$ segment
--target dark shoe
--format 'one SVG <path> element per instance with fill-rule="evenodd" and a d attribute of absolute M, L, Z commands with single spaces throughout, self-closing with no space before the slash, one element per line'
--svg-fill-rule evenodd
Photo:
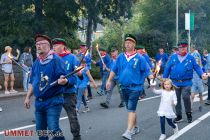
<path fill-rule="evenodd" d="M 210 100 L 206 100 L 205 104 L 208 105 L 210 105 Z"/>
<path fill-rule="evenodd" d="M 192 121 L 192 117 L 191 112 L 187 113 L 186 112 L 187 118 L 188 123 L 191 123 Z"/>
<path fill-rule="evenodd" d="M 182 116 L 178 115 L 177 114 L 177 118 L 174 119 L 174 123 L 178 123 L 182 121 L 183 121 L 182 118 Z"/>
<path fill-rule="evenodd" d="M 103 94 L 103 92 L 101 91 L 97 91 L 97 95 L 98 93 L 101 97 Z"/>
<path fill-rule="evenodd" d="M 93 99 L 93 97 L 90 97 L 88 96 L 89 101 L 91 99 Z"/>
<path fill-rule="evenodd" d="M 32 123 L 36 123 L 35 118 L 34 120 L 33 118 Z"/>
<path fill-rule="evenodd" d="M 109 108 L 109 105 L 108 104 L 104 102 L 105 103 L 100 103 L 100 105 L 104 108 Z"/>
<path fill-rule="evenodd" d="M 199 106 L 199 111 L 202 112 L 202 106 Z"/>
<path fill-rule="evenodd" d="M 74 137 L 73 140 L 81 140 L 81 139 L 80 135 L 79 137 Z"/>
<path fill-rule="evenodd" d="M 121 108 L 125 106 L 123 102 L 121 102 L 118 107 Z"/>

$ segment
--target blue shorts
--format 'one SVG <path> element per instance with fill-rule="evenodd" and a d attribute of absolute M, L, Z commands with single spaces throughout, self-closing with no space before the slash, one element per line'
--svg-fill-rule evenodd
<path fill-rule="evenodd" d="M 195 84 L 194 82 L 191 88 L 191 93 L 197 93 L 202 94 L 204 91 L 203 83 L 201 82 L 196 82 Z"/>
<path fill-rule="evenodd" d="M 129 113 L 130 112 L 135 112 L 136 110 L 137 105 L 139 97 L 140 97 L 141 91 L 137 91 L 126 89 L 122 89 L 122 93 L 124 101 L 126 105 L 126 107 Z"/>

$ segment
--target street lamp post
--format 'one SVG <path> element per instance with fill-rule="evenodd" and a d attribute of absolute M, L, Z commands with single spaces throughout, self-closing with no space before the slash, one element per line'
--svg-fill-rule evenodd
<path fill-rule="evenodd" d="M 176 45 L 177 45 L 179 40 L 178 39 L 178 8 L 179 4 L 178 6 L 179 2 L 180 1 L 176 0 Z"/>

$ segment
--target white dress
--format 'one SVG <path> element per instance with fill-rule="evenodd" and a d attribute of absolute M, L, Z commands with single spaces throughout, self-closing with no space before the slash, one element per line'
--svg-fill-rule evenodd
<path fill-rule="evenodd" d="M 176 115 L 173 110 L 173 106 L 172 104 L 176 105 L 177 103 L 177 99 L 175 91 L 171 90 L 172 91 L 168 91 L 161 89 L 159 90 L 153 89 L 153 92 L 157 94 L 160 94 L 161 96 L 161 100 L 158 111 L 157 112 L 158 116 L 165 116 L 167 118 L 176 118 Z"/>

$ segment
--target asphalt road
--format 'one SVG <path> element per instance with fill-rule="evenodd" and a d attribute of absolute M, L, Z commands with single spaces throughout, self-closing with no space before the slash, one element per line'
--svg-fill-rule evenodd
<path fill-rule="evenodd" d="M 109 109 L 104 109 L 100 107 L 99 103 L 105 100 L 105 96 L 98 96 L 93 89 L 94 97 L 89 104 L 91 111 L 87 113 L 81 113 L 78 117 L 80 122 L 82 139 L 85 140 L 124 140 L 121 136 L 125 130 L 127 125 L 127 112 L 125 108 L 117 108 L 120 102 L 119 95 L 116 88 L 115 90 L 112 99 L 111 105 Z M 38 138 L 36 136 L 24 137 L 11 137 L 5 136 L 5 130 L 17 129 L 24 130 L 30 130 L 35 131 L 35 126 L 32 122 L 32 119 L 34 119 L 34 110 L 33 106 L 30 110 L 24 108 L 23 104 L 24 96 L 16 96 L 18 97 L 0 99 L 0 106 L 4 109 L 3 112 L 0 112 L 0 140 L 34 140 Z M 186 116 L 183 110 L 183 115 L 184 121 L 178 124 L 179 128 L 179 133 L 177 137 L 173 137 L 173 131 L 166 123 L 166 133 L 167 137 L 171 140 L 175 139 L 180 140 L 209 140 L 210 134 L 210 106 L 203 106 L 202 113 L 198 109 L 199 103 L 197 99 L 196 99 L 193 105 L 193 123 L 188 124 L 186 120 Z M 146 91 L 147 95 L 144 100 L 140 101 L 138 104 L 137 112 L 138 116 L 138 124 L 140 127 L 140 133 L 134 136 L 132 140 L 158 140 L 160 133 L 160 128 L 159 119 L 156 113 L 160 102 L 160 97 L 152 93 L 150 89 Z M 66 114 L 63 109 L 60 122 L 61 129 L 63 130 L 66 140 L 72 140 L 72 135 L 70 132 L 68 120 Z"/>

